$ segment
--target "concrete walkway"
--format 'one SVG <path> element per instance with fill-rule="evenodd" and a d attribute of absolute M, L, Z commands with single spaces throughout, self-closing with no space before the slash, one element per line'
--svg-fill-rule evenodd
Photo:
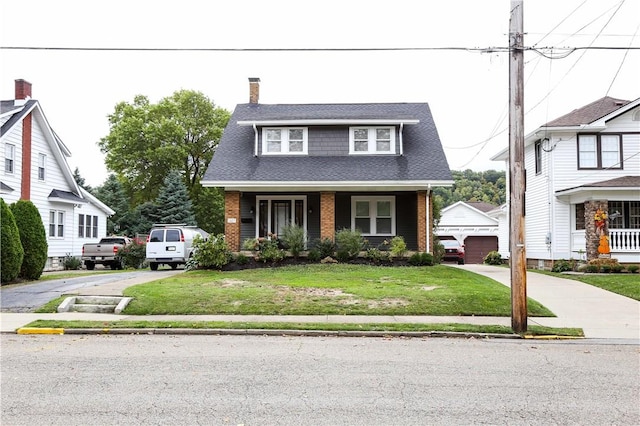
<path fill-rule="evenodd" d="M 529 297 L 538 301 L 556 314 L 558 318 L 529 318 L 529 324 L 556 327 L 572 327 L 583 328 L 586 338 L 633 339 L 640 340 L 640 302 L 573 280 L 557 278 L 533 272 L 527 272 L 527 292 Z M 170 315 L 140 316 L 68 312 L 64 313 L 39 314 L 33 313 L 0 313 L 0 332 L 7 332 L 11 333 L 37 319 L 111 321 L 196 321 L 281 322 L 364 323 L 462 323 L 484 325 L 511 325 L 511 319 L 507 317 L 441 316 L 361 316 L 328 315 L 306 316 L 209 315 L 196 315 L 182 316 Z M 461 265 L 456 267 L 474 272 L 491 278 L 509 287 L 510 281 L 510 272 L 507 268 L 484 265 Z M 82 295 L 121 296 L 124 288 L 142 282 L 138 280 L 128 280 L 120 282 L 82 289 Z M 159 275 L 150 274 L 149 280 L 164 278 Z"/>

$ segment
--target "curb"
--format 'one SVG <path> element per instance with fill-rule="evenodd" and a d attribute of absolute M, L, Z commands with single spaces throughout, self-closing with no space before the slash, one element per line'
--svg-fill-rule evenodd
<path fill-rule="evenodd" d="M 290 330 L 238 329 L 211 329 L 157 328 L 39 328 L 25 327 L 16 330 L 17 334 L 61 334 L 112 335 L 225 335 L 280 336 L 324 337 L 328 336 L 341 337 L 385 337 L 408 338 L 421 338 L 430 337 L 453 338 L 512 339 L 523 339 L 523 336 L 516 334 L 506 334 L 459 332 L 445 332 L 441 331 L 419 332 L 371 331 L 333 331 L 311 330 Z"/>

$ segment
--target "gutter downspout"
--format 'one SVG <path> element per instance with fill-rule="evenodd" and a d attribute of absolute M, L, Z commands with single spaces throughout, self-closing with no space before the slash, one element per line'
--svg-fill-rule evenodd
<path fill-rule="evenodd" d="M 399 133 L 400 143 L 400 154 L 402 157 L 403 153 L 403 129 L 404 123 L 400 123 Z"/>
<path fill-rule="evenodd" d="M 255 138 L 254 145 L 254 157 L 257 157 L 258 155 L 258 135 L 257 128 L 256 124 L 253 124 L 254 134 L 255 135 L 254 140 Z"/>
<path fill-rule="evenodd" d="M 431 235 L 430 230 L 430 207 L 429 203 L 431 188 L 431 184 L 428 184 L 426 195 L 426 233 L 425 231 L 426 238 L 426 242 L 425 251 L 433 254 L 433 249 L 430 250 L 430 240 L 431 242 L 430 235 Z"/>

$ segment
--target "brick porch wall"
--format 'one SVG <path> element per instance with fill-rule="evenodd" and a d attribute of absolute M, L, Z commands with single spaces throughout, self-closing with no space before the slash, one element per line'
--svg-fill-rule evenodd
<path fill-rule="evenodd" d="M 426 245 L 426 235 L 427 230 L 426 217 L 427 212 L 426 191 L 417 191 L 417 235 L 418 251 L 423 252 L 430 251 L 431 247 L 427 248 Z"/>
<path fill-rule="evenodd" d="M 225 192 L 225 239 L 228 246 L 231 251 L 240 251 L 240 192 L 234 191 L 236 192 Z"/>
<path fill-rule="evenodd" d="M 323 239 L 328 238 L 335 242 L 335 193 L 331 192 L 322 192 L 320 195 L 320 238 Z"/>
<path fill-rule="evenodd" d="M 594 200 L 585 202 L 585 229 L 586 251 L 587 260 L 597 259 L 599 257 L 598 248 L 600 241 L 596 231 L 596 227 L 594 217 L 598 208 L 608 215 L 608 201 L 602 201 Z M 605 221 L 605 235 L 609 235 L 608 228 L 608 221 Z"/>

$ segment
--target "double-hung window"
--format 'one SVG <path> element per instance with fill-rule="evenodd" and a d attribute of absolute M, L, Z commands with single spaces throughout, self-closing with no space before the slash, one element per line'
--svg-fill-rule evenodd
<path fill-rule="evenodd" d="M 535 163 L 535 174 L 537 175 L 541 173 L 542 171 L 542 143 L 541 141 L 537 141 L 534 145 Z"/>
<path fill-rule="evenodd" d="M 15 157 L 15 145 L 10 144 L 6 144 L 5 147 L 5 173 L 11 174 L 14 173 Z"/>
<path fill-rule="evenodd" d="M 352 127 L 350 130 L 350 137 L 349 154 L 395 154 L 395 131 L 393 127 Z"/>
<path fill-rule="evenodd" d="M 41 180 L 45 180 L 46 159 L 46 155 L 44 154 L 39 154 L 38 161 L 38 179 Z"/>
<path fill-rule="evenodd" d="M 622 156 L 622 142 L 621 135 L 617 134 L 600 134 L 596 135 L 586 134 L 578 134 L 578 169 L 623 169 Z"/>
<path fill-rule="evenodd" d="M 264 128 L 262 134 L 262 151 L 263 155 L 306 155 L 308 151 L 308 128 Z"/>
<path fill-rule="evenodd" d="M 352 199 L 352 229 L 359 230 L 363 235 L 372 236 L 390 236 L 395 235 L 396 231 L 395 210 L 395 197 L 391 196 L 377 196 L 373 197 L 365 196 L 354 196 Z"/>
<path fill-rule="evenodd" d="M 65 213 L 62 211 L 51 210 L 49 218 L 49 237 L 60 238 L 64 237 L 64 227 Z"/>

